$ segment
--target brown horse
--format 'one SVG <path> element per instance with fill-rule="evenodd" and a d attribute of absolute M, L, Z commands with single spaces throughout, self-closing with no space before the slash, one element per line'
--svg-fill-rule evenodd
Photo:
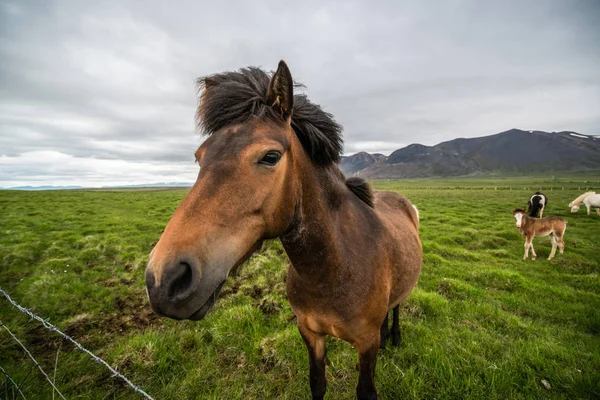
<path fill-rule="evenodd" d="M 562 218 L 553 216 L 542 218 L 529 217 L 523 209 L 512 209 L 513 215 L 516 221 L 516 227 L 525 239 L 524 249 L 525 248 L 523 259 L 527 259 L 529 255 L 529 249 L 531 249 L 532 255 L 532 260 L 535 260 L 537 256 L 533 247 L 532 241 L 535 236 L 550 236 L 552 247 L 548 260 L 551 260 L 554 256 L 558 246 L 561 255 L 564 251 L 564 235 L 567 225 L 567 221 Z"/>
<path fill-rule="evenodd" d="M 230 271 L 249 257 L 265 239 L 279 237 L 291 261 L 287 282 L 287 294 L 310 357 L 310 383 L 313 399 L 321 399 L 325 394 L 325 336 L 331 335 L 350 342 L 359 353 L 360 371 L 357 393 L 358 399 L 375 399 L 374 373 L 378 349 L 389 334 L 388 311 L 394 309 L 392 335 L 394 344 L 399 344 L 398 304 L 406 298 L 415 285 L 421 270 L 422 256 L 416 208 L 403 196 L 388 192 L 373 192 L 364 180 L 356 178 L 345 180 L 337 165 L 342 148 L 341 128 L 330 115 L 301 95 L 293 95 L 294 83 L 287 65 L 282 60 L 272 77 L 256 67 L 209 76 L 199 80 L 201 93 L 197 116 L 199 125 L 209 137 L 194 154 L 201 168 L 196 182 L 177 209 L 151 254 L 146 273 L 146 284 L 151 306 L 157 314 L 177 319 L 201 320 L 212 307 Z"/>

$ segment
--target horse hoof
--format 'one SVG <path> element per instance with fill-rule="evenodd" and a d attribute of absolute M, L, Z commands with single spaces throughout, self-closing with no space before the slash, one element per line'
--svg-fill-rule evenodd
<path fill-rule="evenodd" d="M 375 392 L 364 392 L 358 393 L 357 391 L 357 399 L 360 400 L 377 400 L 378 398 L 377 393 Z"/>

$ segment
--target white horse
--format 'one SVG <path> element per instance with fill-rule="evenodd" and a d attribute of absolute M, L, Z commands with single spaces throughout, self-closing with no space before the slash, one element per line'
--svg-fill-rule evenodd
<path fill-rule="evenodd" d="M 586 205 L 587 210 L 587 214 L 590 215 L 590 211 L 592 207 L 595 207 L 598 215 L 600 215 L 600 194 L 596 194 L 595 192 L 588 192 L 583 194 L 568 204 L 571 209 L 571 213 L 577 212 L 582 204 Z"/>

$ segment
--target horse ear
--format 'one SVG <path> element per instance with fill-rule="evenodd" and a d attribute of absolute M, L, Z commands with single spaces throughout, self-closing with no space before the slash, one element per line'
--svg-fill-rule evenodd
<path fill-rule="evenodd" d="M 283 117 L 283 119 L 289 122 L 291 121 L 291 117 L 293 105 L 293 80 L 287 64 L 282 60 L 281 60 L 276 71 L 270 81 L 267 96 L 269 104 L 275 111 L 275 112 Z"/>

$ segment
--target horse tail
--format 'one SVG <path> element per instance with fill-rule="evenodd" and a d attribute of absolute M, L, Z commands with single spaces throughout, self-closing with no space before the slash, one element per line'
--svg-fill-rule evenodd
<path fill-rule="evenodd" d="M 413 204 L 411 204 L 415 211 L 416 212 L 417 220 L 418 221 L 420 222 L 420 216 L 418 208 Z"/>

